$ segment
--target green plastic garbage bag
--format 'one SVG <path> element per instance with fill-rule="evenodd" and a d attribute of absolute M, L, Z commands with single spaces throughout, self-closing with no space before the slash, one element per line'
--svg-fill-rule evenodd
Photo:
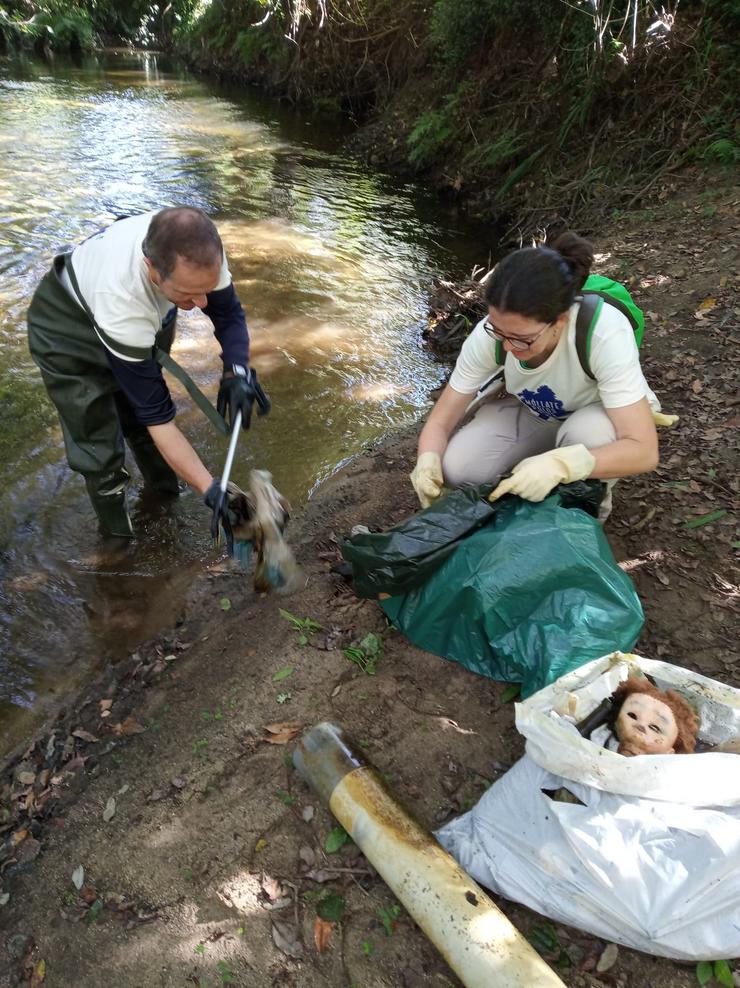
<path fill-rule="evenodd" d="M 414 645 L 457 662 L 472 671 L 499 680 L 520 683 L 524 698 L 580 665 L 616 649 L 628 651 L 635 645 L 644 621 L 642 607 L 629 577 L 617 566 L 600 524 L 582 509 L 565 507 L 560 492 L 535 505 L 511 496 L 501 500 L 499 509 L 489 521 L 458 540 L 425 582 L 408 592 L 383 601 L 381 605 L 391 621 Z"/>
<path fill-rule="evenodd" d="M 455 490 L 434 502 L 431 506 L 417 513 L 385 532 L 358 534 L 344 542 L 341 553 L 352 566 L 354 589 L 359 597 L 377 598 L 380 593 L 393 595 L 406 593 L 422 585 L 453 551 L 458 543 L 483 525 L 495 525 L 501 508 L 512 501 L 510 497 L 491 503 L 486 499 L 493 487 L 489 484 Z M 598 481 L 581 481 L 557 487 L 557 492 L 564 507 L 579 507 L 596 516 L 603 492 L 603 485 Z"/>

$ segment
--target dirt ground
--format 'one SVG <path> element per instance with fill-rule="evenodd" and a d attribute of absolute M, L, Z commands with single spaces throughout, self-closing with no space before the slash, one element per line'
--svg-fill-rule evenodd
<path fill-rule="evenodd" d="M 467 808 L 523 753 L 503 684 L 487 680 L 413 647 L 388 626 L 376 603 L 359 600 L 331 566 L 338 560 L 338 544 L 355 523 L 386 528 L 415 510 L 407 475 L 413 463 L 416 428 L 369 451 L 344 470 L 292 522 L 291 539 L 308 577 L 306 589 L 291 598 L 254 595 L 249 579 L 222 563 L 202 575 L 188 597 L 177 625 L 71 701 L 58 719 L 7 763 L 0 785 L 0 985 L 64 988 L 194 986 L 411 988 L 460 984 L 352 844 L 337 849 L 335 822 L 291 769 L 292 729 L 271 735 L 264 725 L 334 721 L 353 736 L 404 803 L 431 829 Z M 740 198 L 724 176 L 688 172 L 656 189 L 649 208 L 620 217 L 593 239 L 604 256 L 599 269 L 627 282 L 649 316 L 643 365 L 666 410 L 682 415 L 678 427 L 661 435 L 661 464 L 655 475 L 621 482 L 606 530 L 618 560 L 631 573 L 643 602 L 647 621 L 637 651 L 690 667 L 738 687 L 737 619 L 738 369 L 740 350 L 737 253 Z M 571 988 L 687 988 L 697 983 L 694 969 L 620 947 L 607 970 L 594 973 L 607 945 L 596 938 L 546 921 L 522 907 L 500 899 L 499 905 L 521 931 L 534 938 Z M 341 651 L 371 632 L 384 638 L 376 675 L 367 675 Z M 300 645 L 301 631 L 278 612 L 281 607 L 321 625 Z M 332 926 L 318 926 L 322 951 L 315 942 L 317 909 Z"/>

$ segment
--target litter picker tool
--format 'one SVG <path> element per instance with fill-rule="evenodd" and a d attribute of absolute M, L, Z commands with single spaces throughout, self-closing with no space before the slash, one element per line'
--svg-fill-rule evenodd
<path fill-rule="evenodd" d="M 228 511 L 228 485 L 233 463 L 242 422 L 242 411 L 237 409 L 234 419 L 230 442 L 220 482 L 220 488 L 217 500 L 214 506 L 211 524 L 211 534 L 215 541 L 220 542 L 222 530 L 229 555 L 233 557 L 234 545 L 234 538 Z"/>

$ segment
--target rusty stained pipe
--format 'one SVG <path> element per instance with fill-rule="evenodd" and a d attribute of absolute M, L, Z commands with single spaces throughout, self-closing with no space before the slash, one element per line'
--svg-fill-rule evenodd
<path fill-rule="evenodd" d="M 296 769 L 325 803 L 467 988 L 565 988 L 563 983 L 483 891 L 429 833 L 402 808 L 382 780 L 377 770 L 365 760 L 340 728 L 326 721 L 305 732 L 293 756 Z"/>

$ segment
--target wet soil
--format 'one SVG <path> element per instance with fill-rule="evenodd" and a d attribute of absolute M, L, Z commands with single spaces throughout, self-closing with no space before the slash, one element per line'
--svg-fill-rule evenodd
<path fill-rule="evenodd" d="M 357 599 L 338 572 L 339 544 L 355 523 L 387 528 L 416 509 L 409 481 L 417 427 L 370 450 L 329 483 L 292 523 L 291 539 L 308 577 L 305 590 L 290 598 L 254 595 L 249 578 L 223 563 L 202 574 L 183 603 L 177 625 L 91 685 L 7 763 L 1 784 L 0 986 L 49 984 L 55 988 L 194 986 L 411 988 L 459 983 L 354 846 L 342 843 L 334 822 L 289 765 L 296 730 L 327 718 L 349 731 L 403 802 L 431 829 L 467 808 L 523 753 L 503 684 L 487 680 L 413 647 L 388 626 L 377 604 Z M 649 315 L 644 354 L 646 373 L 667 411 L 681 414 L 679 425 L 661 435 L 661 465 L 654 475 L 621 482 L 606 530 L 618 559 L 635 580 L 647 617 L 638 652 L 682 664 L 739 688 L 737 527 L 740 329 L 737 290 L 738 193 L 725 177 L 690 172 L 655 190 L 652 208 L 615 218 L 594 240 L 602 256 L 599 269 L 625 280 Z M 697 982 L 693 968 L 620 948 L 608 969 L 595 973 L 606 943 L 558 925 L 546 956 L 571 988 L 688 988 Z M 384 639 L 375 675 L 367 675 L 341 651 L 371 632 Z M 543 918 L 507 901 L 497 901 L 518 929 L 542 942 Z M 279 609 L 322 626 L 299 629 Z M 317 909 L 331 927 L 316 925 Z"/>

